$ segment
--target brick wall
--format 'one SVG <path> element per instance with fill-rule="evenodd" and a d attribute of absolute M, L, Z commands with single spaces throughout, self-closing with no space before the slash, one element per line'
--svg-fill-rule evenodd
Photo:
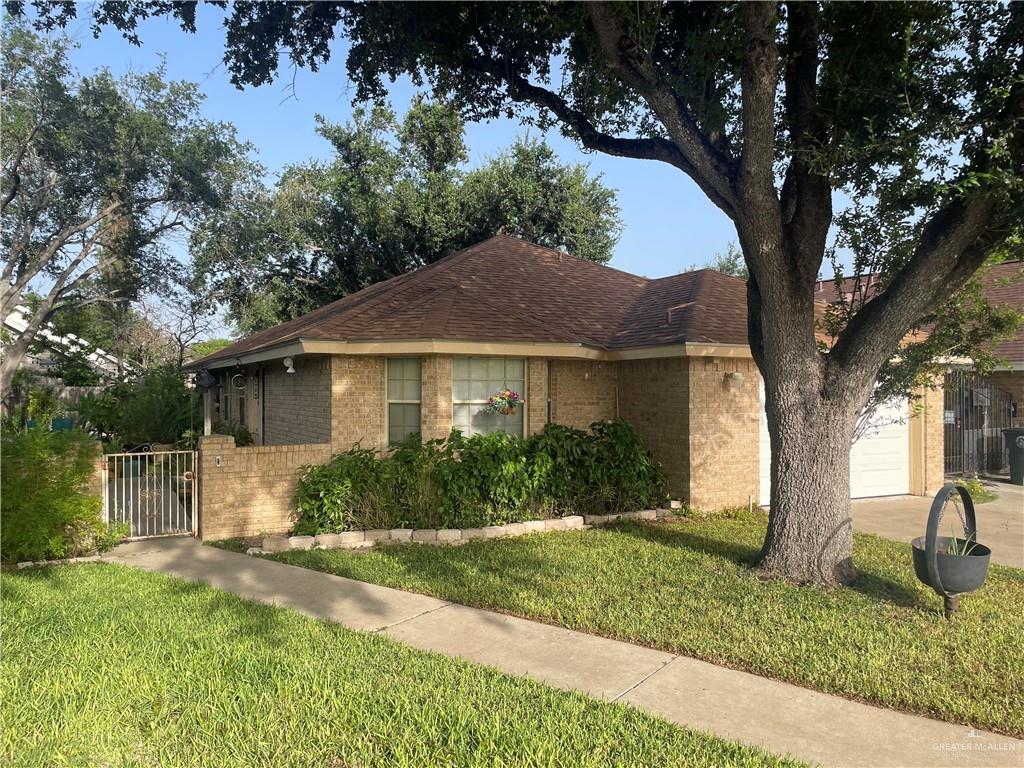
<path fill-rule="evenodd" d="M 262 437 L 264 445 L 287 445 L 331 442 L 331 360 L 325 356 L 307 356 L 294 358 L 295 373 L 290 375 L 278 361 L 263 367 Z M 255 417 L 259 412 L 258 404 L 252 403 L 251 411 Z"/>
<path fill-rule="evenodd" d="M 385 357 L 372 356 L 334 355 L 331 359 L 331 443 L 335 453 L 346 451 L 358 442 L 365 448 L 384 448 L 387 444 L 385 425 L 386 387 Z"/>
<path fill-rule="evenodd" d="M 550 378 L 551 422 L 583 429 L 587 428 L 593 421 L 614 419 L 617 415 L 617 365 L 612 363 L 577 360 L 554 359 L 549 361 Z"/>
<path fill-rule="evenodd" d="M 925 393 L 923 418 L 925 423 L 924 460 L 924 494 L 935 494 L 945 482 L 944 463 L 944 391 L 942 386 L 927 389 Z"/>
<path fill-rule="evenodd" d="M 295 486 L 304 465 L 325 463 L 331 456 L 331 444 L 236 447 L 230 436 L 212 435 L 201 438 L 199 449 L 199 520 L 198 535 L 205 541 L 241 536 L 255 536 L 263 532 L 278 533 L 288 531 L 294 523 L 293 516 Z"/>
<path fill-rule="evenodd" d="M 757 504 L 759 493 L 759 373 L 754 362 L 748 359 L 694 357 L 689 359 L 689 430 L 690 482 L 689 503 L 698 509 L 715 510 L 731 506 L 746 506 L 751 499 Z M 725 375 L 734 372 L 742 374 L 742 381 L 731 386 Z"/>
<path fill-rule="evenodd" d="M 669 492 L 674 498 L 688 499 L 690 490 L 689 443 L 689 415 L 688 358 L 679 357 L 620 362 L 618 370 L 620 415 L 637 428 L 654 459 L 661 463 L 668 479 Z"/>
<path fill-rule="evenodd" d="M 940 489 L 944 482 L 944 389 L 940 386 L 923 388 L 917 391 L 918 399 L 912 403 L 911 419 L 909 425 L 909 463 L 910 469 L 909 490 L 912 495 L 932 495 Z"/>
<path fill-rule="evenodd" d="M 549 361 L 544 358 L 528 358 L 526 362 L 527 383 L 526 388 L 526 413 L 525 434 L 529 435 L 541 432 L 548 422 L 548 391 Z"/>
<path fill-rule="evenodd" d="M 426 440 L 448 437 L 452 427 L 453 412 L 452 399 L 452 360 L 451 356 L 427 355 L 421 358 L 421 437 Z"/>

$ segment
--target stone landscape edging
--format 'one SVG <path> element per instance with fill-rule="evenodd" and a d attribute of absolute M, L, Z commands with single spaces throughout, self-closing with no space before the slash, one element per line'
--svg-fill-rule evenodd
<path fill-rule="evenodd" d="M 4 569 L 15 569 L 20 570 L 30 568 L 38 568 L 87 562 L 92 562 L 100 560 L 103 556 L 100 554 L 89 555 L 47 560 L 30 560 L 13 563 L 8 565 L 4 564 Z"/>
<path fill-rule="evenodd" d="M 582 530 L 623 520 L 649 521 L 662 519 L 680 512 L 680 508 L 674 505 L 670 508 L 641 510 L 617 514 L 597 515 L 579 515 L 548 519 L 517 522 L 501 525 L 461 529 L 381 529 L 328 534 L 291 536 L 275 535 L 264 537 L 261 547 L 251 547 L 245 552 L 249 555 L 272 554 L 294 550 L 329 549 L 366 549 L 383 543 L 408 542 L 439 546 L 456 546 L 478 539 L 506 538 L 551 531 Z"/>

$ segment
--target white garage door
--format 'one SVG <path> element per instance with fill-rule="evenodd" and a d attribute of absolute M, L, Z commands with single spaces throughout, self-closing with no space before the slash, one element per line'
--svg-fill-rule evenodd
<path fill-rule="evenodd" d="M 851 488 L 851 498 L 909 494 L 909 406 L 906 400 L 896 402 L 878 410 L 865 433 L 852 445 L 850 462 Z M 764 389 L 761 385 L 761 409 L 759 445 L 760 453 L 760 505 L 767 505 L 770 500 L 770 442 L 764 410 Z"/>

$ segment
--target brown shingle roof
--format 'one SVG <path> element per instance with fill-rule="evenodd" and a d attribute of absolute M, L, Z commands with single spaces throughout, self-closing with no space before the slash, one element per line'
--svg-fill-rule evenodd
<path fill-rule="evenodd" d="M 989 269 L 982 278 L 983 290 L 990 304 L 997 307 L 1006 307 L 1024 313 L 1024 261 L 1015 261 L 996 265 Z M 997 344 L 994 348 L 994 353 L 1012 364 L 1019 365 L 1024 364 L 1024 323 L 1013 336 Z"/>
<path fill-rule="evenodd" d="M 368 341 L 435 339 L 467 341 L 576 343 L 607 350 L 687 342 L 746 344 L 745 281 L 708 269 L 657 279 L 647 279 L 505 235 L 498 235 L 415 271 L 379 283 L 295 319 L 245 338 L 191 365 L 235 357 L 299 340 Z"/>
<path fill-rule="evenodd" d="M 981 275 L 980 280 L 984 294 L 991 305 L 995 307 L 1007 307 L 1024 313 L 1024 261 L 1011 261 L 991 266 Z M 994 353 L 1014 365 L 1024 364 L 1024 324 L 1013 336 L 996 344 L 993 348 Z M 839 287 L 834 280 L 819 281 L 815 299 L 829 302 L 837 300 Z M 861 290 L 870 295 L 878 288 L 875 274 L 862 277 Z M 854 289 L 853 278 L 849 278 L 844 282 L 843 290 L 848 292 Z"/>

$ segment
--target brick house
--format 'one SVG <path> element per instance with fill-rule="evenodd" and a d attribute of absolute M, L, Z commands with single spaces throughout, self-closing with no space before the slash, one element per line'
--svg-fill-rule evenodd
<path fill-rule="evenodd" d="M 993 372 L 984 376 L 977 373 L 969 360 L 949 358 L 943 384 L 944 402 L 940 401 L 943 411 L 944 473 L 956 475 L 987 474 L 998 475 L 1008 471 L 1008 458 L 1002 433 L 1004 428 L 1024 426 L 1024 325 L 1015 334 L 991 345 L 991 352 L 1002 361 Z M 992 307 L 1024 311 L 1024 262 L 1012 261 L 990 266 L 980 274 L 979 281 L 984 297 Z M 879 286 L 878 274 L 870 274 L 838 284 L 833 280 L 820 281 L 815 299 L 823 306 L 838 301 L 840 290 L 847 301 L 861 301 L 874 295 Z"/>
<path fill-rule="evenodd" d="M 709 269 L 657 279 L 643 278 L 500 234 L 410 273 L 376 284 L 299 318 L 250 336 L 190 365 L 210 372 L 219 383 L 207 392 L 207 422 L 240 420 L 253 431 L 258 446 L 242 459 L 229 438 L 206 437 L 207 444 L 223 452 L 209 469 L 237 499 L 252 494 L 276 495 L 284 505 L 297 461 L 322 460 L 357 443 L 381 449 L 417 430 L 426 439 L 446 436 L 455 427 L 468 434 L 500 430 L 529 436 L 551 422 L 584 428 L 599 419 L 627 418 L 639 429 L 650 452 L 664 466 L 672 495 L 704 510 L 754 503 L 767 499 L 768 442 L 762 416 L 763 386 L 746 342 L 745 281 Z M 854 477 L 866 477 L 858 495 L 924 493 L 942 484 L 942 393 L 925 397 L 925 409 L 911 418 L 904 403 L 899 428 L 869 437 Z M 262 516 L 238 510 L 210 536 L 281 528 L 271 510 Z M 504 386 L 522 392 L 526 405 L 513 416 L 488 415 L 480 408 L 487 397 Z"/>
<path fill-rule="evenodd" d="M 950 473 L 1002 474 L 1008 472 L 1008 455 L 1001 430 L 1012 427 L 1024 427 L 1024 325 L 1015 334 L 996 343 L 991 350 L 1002 361 L 996 370 L 985 376 L 980 376 L 968 366 L 951 365 L 946 377 L 945 428 L 945 470 Z M 992 306 L 1010 308 L 1019 312 L 1024 311 L 1024 262 L 1016 261 L 995 265 L 986 270 L 980 280 L 985 297 Z"/>
<path fill-rule="evenodd" d="M 1014 402 L 1018 403 L 1018 415 L 1019 425 L 1024 425 L 1024 325 L 1014 335 L 997 343 L 992 351 L 1005 362 L 1000 368 L 987 377 L 993 385 L 1009 393 Z M 1024 313 L 1024 262 L 1016 261 L 992 266 L 982 278 L 983 289 L 986 297 L 992 306 L 1007 306 Z"/>

